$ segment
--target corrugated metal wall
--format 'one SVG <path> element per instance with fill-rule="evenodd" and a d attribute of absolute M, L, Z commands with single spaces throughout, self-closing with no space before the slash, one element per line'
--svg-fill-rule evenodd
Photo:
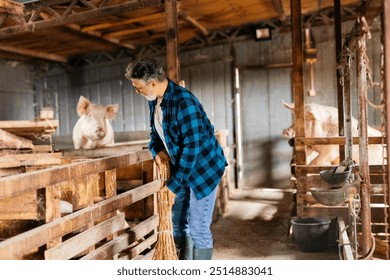
<path fill-rule="evenodd" d="M 202 102 L 216 130 L 229 129 L 229 145 L 233 144 L 233 93 L 234 69 L 232 58 L 236 59 L 235 64 L 240 67 L 240 84 L 243 143 L 243 150 L 245 186 L 287 187 L 290 173 L 289 164 L 292 152 L 285 139 L 281 138 L 281 131 L 290 125 L 292 118 L 291 113 L 283 107 L 281 100 L 291 102 L 291 67 L 271 69 L 262 66 L 291 62 L 291 37 L 289 33 L 278 34 L 274 33 L 271 41 L 247 41 L 226 45 L 206 48 L 180 54 L 181 76 L 187 86 Z M 130 131 L 149 131 L 148 108 L 146 100 L 135 93 L 130 83 L 124 76 L 127 60 L 119 63 L 69 70 L 59 69 L 43 76 L 35 81 L 36 104 L 40 107 L 53 106 L 60 124 L 57 135 L 69 136 L 77 119 L 76 106 L 79 96 L 83 95 L 93 102 L 103 104 L 117 103 L 121 105 L 118 116 L 113 123 L 115 132 Z M 330 105 L 336 105 L 336 66 L 334 50 L 333 26 L 314 28 L 314 36 L 318 52 L 315 66 L 315 87 L 318 94 L 313 97 L 305 96 L 305 102 L 314 102 Z M 31 119 L 34 104 L 31 83 L 27 83 L 29 89 L 18 91 L 18 80 L 8 78 L 1 71 L 2 81 L 9 82 L 12 93 L 12 99 L 4 88 L 0 93 L 8 109 L 10 104 L 18 104 L 18 109 L 13 108 L 11 113 L 3 110 L 4 119 Z M 374 80 L 379 81 L 379 35 L 377 31 L 368 43 L 368 49 L 373 71 Z M 370 121 L 375 120 L 378 125 L 380 119 L 378 113 L 369 108 Z M 375 103 L 381 103 L 377 88 L 370 96 Z M 351 28 L 351 23 L 343 25 L 343 34 L 348 33 Z M 13 70 L 8 67 L 5 73 L 14 76 Z M 26 70 L 19 70 L 16 75 L 27 75 Z M 305 75 L 305 84 L 309 84 L 308 75 Z M 248 70 L 247 65 L 257 66 Z M 19 92 L 23 98 L 13 94 Z"/>
<path fill-rule="evenodd" d="M 34 119 L 34 109 L 35 105 L 34 98 L 34 89 L 33 84 L 34 80 L 33 71 L 33 67 L 22 63 L 0 61 L 0 120 L 9 120 L 22 119 L 27 120 Z"/>

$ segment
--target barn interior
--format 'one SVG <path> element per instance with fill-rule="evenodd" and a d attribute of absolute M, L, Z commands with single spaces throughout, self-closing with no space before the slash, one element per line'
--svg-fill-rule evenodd
<path fill-rule="evenodd" d="M 258 259 L 389 260 L 390 225 L 389 210 L 388 121 L 389 102 L 387 98 L 390 70 L 390 4 L 385 0 L 104 0 L 0 0 L 0 259 L 89 260 L 111 259 L 142 260 L 152 259 L 158 236 L 157 194 L 161 188 L 152 154 L 146 149 L 149 138 L 149 108 L 143 97 L 136 94 L 125 74 L 126 65 L 139 56 L 154 56 L 163 64 L 170 79 L 182 84 L 197 96 L 215 127 L 216 135 L 229 161 L 229 165 L 219 186 L 212 227 L 215 241 L 214 259 Z M 120 104 L 117 116 L 111 122 L 115 135 L 115 144 L 104 147 L 76 150 L 72 141 L 73 128 L 79 117 L 76 110 L 80 95 L 101 105 Z M 313 135 L 307 127 L 320 121 L 307 112 L 307 105 L 313 103 L 336 108 L 331 114 L 336 133 Z M 337 161 L 311 160 L 320 155 L 327 156 L 336 151 Z M 370 151 L 377 147 L 381 152 L 374 157 Z"/>

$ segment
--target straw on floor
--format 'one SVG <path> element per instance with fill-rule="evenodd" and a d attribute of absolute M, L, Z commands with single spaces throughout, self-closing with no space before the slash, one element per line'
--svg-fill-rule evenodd
<path fill-rule="evenodd" d="M 162 182 L 161 188 L 157 195 L 157 208 L 159 217 L 158 236 L 157 243 L 155 247 L 155 251 L 152 258 L 154 260 L 177 260 L 178 258 L 174 241 L 173 237 L 172 214 L 172 206 L 174 203 L 175 194 L 170 191 L 165 184 L 166 180 L 170 177 L 169 165 L 169 161 L 162 161 L 162 167 L 159 168 L 159 176 Z"/>

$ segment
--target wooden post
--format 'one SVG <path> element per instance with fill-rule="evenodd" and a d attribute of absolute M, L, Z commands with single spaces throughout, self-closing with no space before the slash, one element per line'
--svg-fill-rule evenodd
<path fill-rule="evenodd" d="M 177 20 L 178 22 L 177 7 L 177 0 L 165 0 L 166 24 L 166 38 L 167 66 L 168 78 L 177 83 L 180 81 L 180 71 L 178 55 L 178 27 Z"/>
<path fill-rule="evenodd" d="M 383 33 L 384 51 L 384 92 L 385 106 L 386 126 L 386 135 L 390 135 L 390 119 L 388 115 L 390 111 L 390 97 L 389 93 L 390 87 L 390 4 L 388 0 L 383 0 L 383 25 L 384 29 Z M 389 161 L 390 155 L 390 137 L 386 137 L 387 157 L 387 178 L 390 178 L 390 165 Z M 390 191 L 389 184 L 383 186 L 387 189 L 387 194 L 385 191 L 384 194 L 388 197 L 384 199 L 389 203 L 390 199 Z M 390 223 L 390 215 L 389 208 L 387 208 L 387 212 L 386 221 L 389 226 Z M 390 259 L 390 252 L 389 248 L 386 253 L 387 255 L 387 259 Z M 390 230 L 388 225 L 386 232 Z"/>
<path fill-rule="evenodd" d="M 295 106 L 295 125 L 296 137 L 305 137 L 304 124 L 304 102 L 303 79 L 303 48 L 302 37 L 301 14 L 301 0 L 291 0 L 291 10 L 292 32 L 292 54 L 293 63 L 292 84 L 293 94 Z M 296 165 L 302 165 L 306 164 L 305 145 L 296 145 L 295 149 L 296 155 Z"/>
<path fill-rule="evenodd" d="M 301 18 L 301 0 L 291 0 L 291 10 L 292 32 L 292 58 L 293 62 L 292 77 L 292 85 L 293 97 L 295 105 L 295 122 L 294 120 L 295 125 L 296 137 L 305 137 L 305 132 L 304 127 L 305 123 L 304 116 L 304 102 L 303 79 L 303 48 Z M 305 145 L 295 140 L 295 161 L 297 166 L 302 165 L 306 165 L 306 158 Z M 303 198 L 305 196 L 306 192 L 305 188 L 300 188 L 298 183 L 297 186 L 297 192 L 295 200 L 297 206 L 296 210 L 298 216 L 303 212 L 305 202 Z M 307 175 L 296 169 L 296 177 L 299 179 Z"/>

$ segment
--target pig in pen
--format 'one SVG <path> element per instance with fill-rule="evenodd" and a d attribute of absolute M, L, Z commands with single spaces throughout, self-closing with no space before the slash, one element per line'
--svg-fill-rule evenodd
<path fill-rule="evenodd" d="M 305 133 L 305 137 L 310 138 L 336 137 L 339 136 L 338 121 L 338 108 L 312 103 L 304 105 Z M 334 165 L 340 163 L 339 156 L 339 145 L 312 145 L 306 147 L 306 156 L 307 154 L 306 164 L 311 165 Z M 381 165 L 383 160 L 383 149 L 382 145 L 376 144 L 374 145 L 368 145 L 368 149 L 369 163 L 375 165 Z M 295 136 L 294 122 L 290 127 L 283 130 L 282 135 L 292 143 Z M 358 137 L 358 120 L 352 117 L 351 121 L 352 125 L 352 137 Z M 382 133 L 378 130 L 368 125 L 368 136 L 374 137 L 381 137 Z M 352 152 L 352 160 L 359 163 L 359 152 L 358 145 L 353 145 Z M 294 103 L 284 103 L 284 106 L 289 109 L 294 113 Z"/>
<path fill-rule="evenodd" d="M 114 143 L 114 132 L 110 123 L 116 116 L 119 108 L 118 104 L 113 104 L 104 106 L 92 103 L 88 99 L 83 96 L 80 96 L 77 108 L 77 112 L 80 117 L 74 126 L 72 138 L 73 138 L 74 149 L 91 149 L 99 147 L 103 147 Z"/>

